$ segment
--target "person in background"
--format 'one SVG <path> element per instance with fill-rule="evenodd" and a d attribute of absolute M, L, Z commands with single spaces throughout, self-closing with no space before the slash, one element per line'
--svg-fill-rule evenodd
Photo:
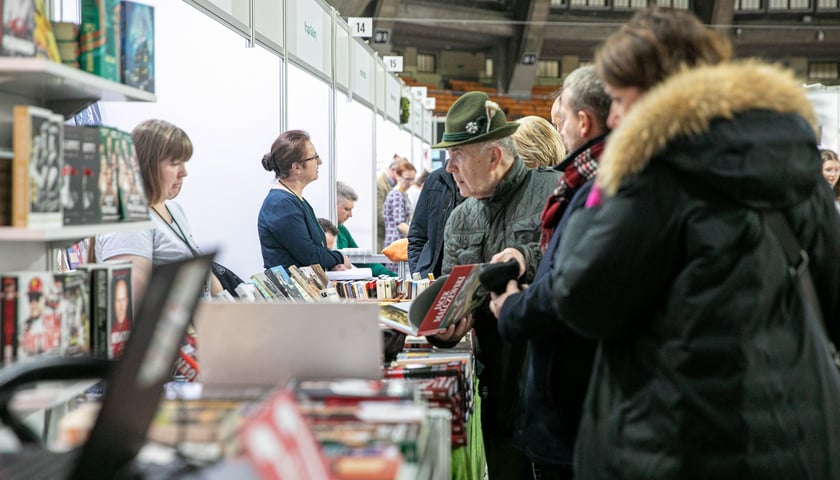
<path fill-rule="evenodd" d="M 318 169 L 322 162 L 308 134 L 301 130 L 289 130 L 279 135 L 272 144 L 270 152 L 264 155 L 261 162 L 264 169 L 274 174 L 275 181 L 265 198 L 258 216 L 258 230 L 263 260 L 265 269 L 281 264 L 285 269 L 292 265 L 304 266 L 319 264 L 326 270 L 341 270 L 352 267 L 348 260 L 339 252 L 327 248 L 325 235 L 310 204 L 303 197 L 303 189 L 318 178 Z"/>
<path fill-rule="evenodd" d="M 410 272 L 425 276 L 432 274 L 435 278 L 440 277 L 443 257 L 444 227 L 450 214 L 464 199 L 459 190 L 452 176 L 446 169 L 446 162 L 442 167 L 430 172 L 425 182 L 414 210 L 408 233 L 408 260 Z"/>
<path fill-rule="evenodd" d="M 377 189 L 377 241 L 376 250 L 380 251 L 386 246 L 385 239 L 386 230 L 384 216 L 384 205 L 386 198 L 389 193 L 397 184 L 397 167 L 402 161 L 406 161 L 402 157 L 395 153 L 387 169 L 378 176 L 376 181 Z"/>
<path fill-rule="evenodd" d="M 132 297 L 136 305 L 140 303 L 153 265 L 163 264 L 191 257 L 202 252 L 195 240 L 183 209 L 174 199 L 179 194 L 187 176 L 186 164 L 193 156 L 193 144 L 187 134 L 180 128 L 165 120 L 151 119 L 140 123 L 131 132 L 147 200 L 152 213 L 153 229 L 137 232 L 98 235 L 95 240 L 95 256 L 97 263 L 109 260 L 129 260 L 132 264 Z M 222 291 L 222 286 L 212 274 L 207 289 L 214 296 Z"/>
<path fill-rule="evenodd" d="M 468 92 L 457 99 L 447 113 L 442 141 L 432 148 L 446 148 L 449 159 L 446 167 L 465 199 L 449 216 L 445 228 L 442 273 L 447 274 L 456 265 L 488 262 L 498 255 L 501 260 L 516 258 L 524 267 L 519 271 L 525 281 L 531 281 L 542 254 L 539 246 L 541 205 L 557 184 L 559 173 L 549 169 L 528 169 L 517 155 L 512 135 L 519 126 L 516 122 L 507 122 L 504 111 L 483 92 Z M 525 356 L 525 342 L 507 342 L 500 337 L 495 321 L 485 302 L 473 314 L 458 320 L 439 335 L 427 337 L 430 343 L 443 348 L 454 346 L 474 325 L 477 342 L 476 360 L 484 367 L 478 375 L 482 398 L 481 423 L 489 475 L 490 479 L 524 479 L 534 477 L 531 461 L 511 444 L 520 402 L 519 387 Z"/>
<path fill-rule="evenodd" d="M 402 238 L 406 238 L 408 232 L 412 209 L 406 193 L 406 191 L 415 179 L 416 169 L 410 162 L 404 161 L 397 166 L 397 184 L 391 191 L 386 198 L 383 211 L 385 222 L 385 234 L 384 243 L 385 247 Z M 391 270 L 396 270 L 399 266 L 393 263 L 385 265 Z"/>
<path fill-rule="evenodd" d="M 336 186 L 338 233 L 336 240 L 336 248 L 340 250 L 346 248 L 359 248 L 356 242 L 345 225 L 346 221 L 350 219 L 353 215 L 353 210 L 358 199 L 358 195 L 352 187 L 340 181 L 336 181 Z M 387 269 L 384 265 L 377 263 L 371 264 L 358 264 L 357 266 L 363 268 L 371 268 L 373 277 L 383 275 L 396 277 L 398 274 Z"/>
<path fill-rule="evenodd" d="M 552 124 L 540 116 L 527 116 L 517 120 L 521 127 L 511 136 L 516 144 L 517 153 L 528 168 L 553 167 L 561 162 L 566 157 L 566 151 L 562 138 Z"/>
<path fill-rule="evenodd" d="M 840 178 L 840 160 L 835 152 L 829 149 L 820 149 L 820 153 L 822 160 L 822 172 L 824 177 L 831 187 L 835 197 L 835 204 L 837 207 L 839 213 L 840 211 L 840 193 L 838 190 L 838 178 Z"/>
<path fill-rule="evenodd" d="M 594 64 L 612 100 L 608 125 L 613 128 L 586 206 L 570 218 L 552 270 L 557 319 L 599 343 L 576 446 L 575 479 L 742 479 L 840 478 L 840 376 L 829 358 L 823 328 L 799 290 L 799 273 L 793 272 L 768 213 L 779 212 L 809 260 L 801 264 L 813 278 L 815 296 L 831 341 L 840 342 L 840 219 L 820 171 L 814 110 L 793 73 L 755 59 L 729 62 L 732 47 L 727 37 L 707 28 L 688 11 L 655 7 L 639 11 L 597 49 Z"/>
<path fill-rule="evenodd" d="M 317 220 L 319 224 L 324 232 L 326 240 L 326 247 L 332 251 L 335 247 L 336 243 L 336 239 L 339 233 L 338 228 L 328 219 L 319 217 Z"/>
<path fill-rule="evenodd" d="M 410 207 L 413 212 L 418 202 L 419 196 L 422 190 L 423 186 L 428 174 L 428 170 L 423 170 L 421 173 L 417 174 L 413 183 L 409 187 L 406 192 L 409 202 Z"/>
<path fill-rule="evenodd" d="M 563 236 L 563 230 L 569 216 L 583 206 L 593 183 L 606 139 L 610 99 L 592 66 L 584 66 L 573 71 L 566 78 L 560 99 L 560 130 L 566 130 L 567 148 L 572 152 L 557 168 L 564 172 L 543 213 L 543 221 L 556 224 L 556 229 L 548 231 L 550 239 L 533 281 L 528 288 L 522 289 L 513 281 L 504 295 L 491 294 L 491 311 L 497 316 L 500 335 L 510 341 L 528 340 L 527 368 L 523 384 L 523 404 L 513 443 L 532 460 L 541 480 L 571 479 L 573 475 L 572 457 L 583 405 L 591 371 L 596 342 L 583 338 L 559 324 L 553 302 L 553 286 L 551 272 L 555 254 Z M 553 148 L 546 142 L 544 155 L 553 156 Z"/>

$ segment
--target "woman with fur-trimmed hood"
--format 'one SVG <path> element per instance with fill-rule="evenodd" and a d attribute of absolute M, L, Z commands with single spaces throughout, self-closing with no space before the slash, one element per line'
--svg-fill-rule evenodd
<path fill-rule="evenodd" d="M 816 318 L 808 317 L 781 245 L 763 215 L 763 211 L 780 211 L 811 260 L 808 265 L 831 340 L 840 342 L 840 224 L 832 194 L 822 176 L 815 134 L 815 116 L 803 92 L 790 73 L 756 61 L 728 62 L 732 46 L 687 12 L 653 8 L 639 12 L 603 44 L 596 55 L 596 67 L 613 101 L 609 123 L 614 129 L 602 159 L 594 196 L 570 221 L 555 262 L 554 291 L 561 320 L 585 336 L 601 339 L 576 447 L 575 479 L 840 479 L 840 375 L 827 354 L 825 335 Z"/>

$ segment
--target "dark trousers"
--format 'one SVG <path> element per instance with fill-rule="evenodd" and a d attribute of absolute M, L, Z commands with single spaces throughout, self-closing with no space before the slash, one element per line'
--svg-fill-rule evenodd
<path fill-rule="evenodd" d="M 573 471 L 572 466 L 542 466 L 538 464 L 534 464 L 534 476 L 535 480 L 573 480 Z"/>
<path fill-rule="evenodd" d="M 492 435 L 485 432 L 483 436 L 488 473 L 489 480 L 520 480 L 533 478 L 533 469 L 531 461 L 520 451 L 512 446 L 510 437 Z"/>

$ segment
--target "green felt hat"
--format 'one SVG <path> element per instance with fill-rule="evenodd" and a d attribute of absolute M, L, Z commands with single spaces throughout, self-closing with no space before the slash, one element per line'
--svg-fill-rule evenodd
<path fill-rule="evenodd" d="M 440 143 L 435 144 L 432 148 L 445 148 L 482 142 L 503 138 L 509 136 L 515 132 L 519 125 L 517 122 L 507 122 L 505 114 L 496 102 L 492 101 L 486 93 L 474 91 L 466 93 L 456 100 L 450 108 L 445 119 L 445 131 Z"/>

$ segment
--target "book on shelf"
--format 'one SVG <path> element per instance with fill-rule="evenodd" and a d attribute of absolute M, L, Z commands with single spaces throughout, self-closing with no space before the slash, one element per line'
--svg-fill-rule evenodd
<path fill-rule="evenodd" d="M 18 295 L 19 296 L 18 280 L 16 276 L 11 276 L 5 275 L 0 280 L 2 283 L 2 309 L 0 309 L 0 345 L 2 345 L 2 364 L 6 366 L 11 364 L 15 361 L 18 344 L 17 329 Z"/>
<path fill-rule="evenodd" d="M 59 302 L 57 309 L 61 318 L 62 345 L 64 354 L 68 355 L 87 354 L 90 349 L 90 326 L 89 322 L 90 304 L 89 286 L 86 272 L 80 271 L 54 273 L 55 284 L 60 291 Z"/>
<path fill-rule="evenodd" d="M 120 340 L 129 334 L 120 333 L 119 327 L 126 327 L 125 323 L 117 324 L 117 328 L 112 332 L 113 315 L 114 293 L 115 288 L 114 277 L 128 279 L 127 292 L 129 299 L 132 293 L 130 279 L 131 263 L 126 261 L 112 261 L 114 262 L 88 263 L 78 265 L 78 270 L 87 272 L 90 297 L 90 311 L 89 320 L 90 350 L 92 354 L 105 357 L 113 357 L 114 351 L 121 348 Z M 130 303 L 127 307 L 127 315 L 131 315 L 131 308 Z M 114 270 L 123 271 L 120 275 L 115 274 Z M 126 276 L 125 270 L 129 270 Z M 118 334 L 112 337 L 112 333 Z M 123 292 L 119 291 L 121 297 Z M 120 290 L 124 289 L 121 285 Z"/>
<path fill-rule="evenodd" d="M 81 185 L 81 223 L 86 224 L 99 224 L 102 220 L 102 193 L 100 189 L 101 171 L 103 159 L 100 150 L 101 139 L 99 129 L 95 127 L 76 127 L 81 129 L 81 159 L 80 163 Z"/>
<path fill-rule="evenodd" d="M 449 274 L 442 276 L 419 293 L 411 302 L 380 305 L 380 322 L 394 329 L 410 335 L 419 336 L 433 335 L 442 332 L 452 324 L 478 308 L 487 299 L 487 294 L 477 276 L 484 264 L 456 265 Z"/>
<path fill-rule="evenodd" d="M 35 47 L 35 56 L 45 58 L 55 62 L 61 62 L 60 55 L 56 40 L 51 23 L 45 7 L 45 0 L 25 0 L 17 3 L 34 3 L 35 7 L 34 15 L 35 25 L 33 35 L 33 39 Z"/>
<path fill-rule="evenodd" d="M 4 1 L 2 5 L 2 44 L 0 52 L 3 56 L 20 56 L 31 57 L 35 55 L 34 33 L 35 29 L 35 1 Z"/>
<path fill-rule="evenodd" d="M 79 35 L 79 24 L 72 22 L 52 22 L 53 31 L 56 41 L 59 55 L 61 63 L 70 67 L 79 68 L 79 45 L 78 41 Z"/>
<path fill-rule="evenodd" d="M 12 199 L 12 159 L 0 158 L 0 225 L 11 225 Z"/>
<path fill-rule="evenodd" d="M 37 356 L 56 356 L 61 354 L 61 317 L 57 310 L 59 295 L 54 282 L 53 274 L 48 272 L 28 271 L 6 273 L 3 278 L 4 286 L 11 282 L 15 282 L 17 291 L 16 320 L 15 324 L 17 341 L 17 347 L 13 360 L 20 361 Z M 9 320 L 4 315 L 4 321 Z"/>
<path fill-rule="evenodd" d="M 63 150 L 64 165 L 62 169 L 61 184 L 61 199 L 64 225 L 76 225 L 83 224 L 83 182 L 84 178 L 83 173 L 82 144 L 84 127 L 64 125 Z"/>
<path fill-rule="evenodd" d="M 16 227 L 41 228 L 53 228 L 62 226 L 61 179 L 63 164 L 62 150 L 63 128 L 63 117 L 44 108 L 26 105 L 15 105 L 13 109 L 12 214 L 12 225 Z"/>
<path fill-rule="evenodd" d="M 122 81 L 126 84 L 154 94 L 155 88 L 155 70 L 154 66 L 155 52 L 154 21 L 154 6 L 123 0 L 121 4 L 121 59 Z"/>
<path fill-rule="evenodd" d="M 149 210 L 135 148 L 130 134 L 116 129 L 109 129 L 113 142 L 117 161 L 119 206 L 120 218 L 125 221 L 140 221 L 149 220 Z"/>
<path fill-rule="evenodd" d="M 100 197 L 100 219 L 102 223 L 117 222 L 120 218 L 119 190 L 118 173 L 118 159 L 119 153 L 111 127 L 94 127 L 98 134 L 99 176 L 98 185 Z"/>
<path fill-rule="evenodd" d="M 79 48 L 80 52 L 79 61 L 81 69 L 88 72 L 115 82 L 120 82 L 120 20 L 121 16 L 119 0 L 81 0 L 81 20 L 79 38 Z"/>
<path fill-rule="evenodd" d="M 133 325 L 132 281 L 131 277 L 132 271 L 131 264 L 127 265 L 117 266 L 110 269 L 109 290 L 109 325 L 108 348 L 109 358 L 120 358 L 130 335 Z"/>

